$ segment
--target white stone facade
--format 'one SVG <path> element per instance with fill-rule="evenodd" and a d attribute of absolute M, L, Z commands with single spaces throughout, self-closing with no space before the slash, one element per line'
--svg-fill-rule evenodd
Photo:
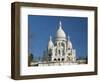
<path fill-rule="evenodd" d="M 53 43 L 52 38 L 50 35 L 50 39 L 48 43 L 47 53 L 45 54 L 47 54 L 46 58 L 47 56 L 47 61 L 50 62 L 61 62 L 72 63 L 76 63 L 76 50 L 74 49 L 73 48 L 71 41 L 69 36 L 66 36 L 66 34 L 63 29 L 62 26 L 61 20 L 59 23 L 59 29 L 57 30 L 54 42 Z"/>

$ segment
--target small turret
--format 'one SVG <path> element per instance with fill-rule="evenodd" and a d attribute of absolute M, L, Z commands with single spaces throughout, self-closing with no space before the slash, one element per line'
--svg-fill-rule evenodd
<path fill-rule="evenodd" d="M 68 40 L 67 45 L 67 49 L 72 49 L 72 47 L 73 49 L 72 44 L 70 40 L 70 37 L 68 35 L 68 39 L 67 42 Z"/>
<path fill-rule="evenodd" d="M 50 39 L 48 43 L 48 49 L 50 49 L 54 47 L 54 45 L 52 41 L 52 37 L 50 35 Z"/>

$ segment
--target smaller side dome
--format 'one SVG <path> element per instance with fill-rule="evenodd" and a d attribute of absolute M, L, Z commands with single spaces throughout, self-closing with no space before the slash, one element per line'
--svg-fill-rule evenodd
<path fill-rule="evenodd" d="M 67 49 L 72 49 L 72 47 L 73 49 L 72 44 L 70 40 L 70 37 L 68 35 L 67 47 Z"/>
<path fill-rule="evenodd" d="M 52 41 L 52 37 L 50 35 L 50 39 L 48 43 L 48 49 L 50 49 L 54 47 L 54 45 Z"/>

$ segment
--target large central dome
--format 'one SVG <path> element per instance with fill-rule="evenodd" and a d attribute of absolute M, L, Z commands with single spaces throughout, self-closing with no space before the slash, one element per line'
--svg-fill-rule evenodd
<path fill-rule="evenodd" d="M 62 30 L 62 25 L 60 20 L 59 24 L 59 28 L 56 33 L 56 40 L 66 40 L 66 35 L 63 29 Z"/>

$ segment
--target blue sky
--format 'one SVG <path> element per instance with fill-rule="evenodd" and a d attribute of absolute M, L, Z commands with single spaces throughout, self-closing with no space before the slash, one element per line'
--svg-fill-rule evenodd
<path fill-rule="evenodd" d="M 46 50 L 49 39 L 50 34 L 51 35 L 53 39 L 54 40 L 56 33 L 57 29 L 58 31 L 59 25 L 59 21 L 63 22 L 62 23 L 63 28 L 66 34 L 67 37 L 69 35 L 74 48 L 76 49 L 76 54 L 77 58 L 82 57 L 86 57 L 87 55 L 88 48 L 87 47 L 87 37 L 88 39 L 87 34 L 88 34 L 87 31 L 88 31 L 87 28 L 87 23 L 88 19 L 83 17 L 69 17 L 53 16 L 41 16 L 33 15 L 29 15 L 28 18 L 28 52 L 34 54 L 34 56 L 39 57 L 39 56 L 42 57 L 44 49 L 45 50 Z"/>

